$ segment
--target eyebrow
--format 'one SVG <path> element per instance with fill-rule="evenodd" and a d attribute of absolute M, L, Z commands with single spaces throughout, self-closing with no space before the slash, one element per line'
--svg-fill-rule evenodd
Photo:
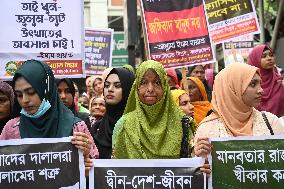
<path fill-rule="evenodd" d="M 27 88 L 21 91 L 22 90 L 15 90 L 15 92 L 22 92 L 22 91 L 26 92 L 31 89 L 32 89 L 34 88 L 31 87 Z"/>
<path fill-rule="evenodd" d="M 120 81 L 114 82 L 104 81 L 107 83 L 108 83 L 121 84 L 121 82 Z"/>

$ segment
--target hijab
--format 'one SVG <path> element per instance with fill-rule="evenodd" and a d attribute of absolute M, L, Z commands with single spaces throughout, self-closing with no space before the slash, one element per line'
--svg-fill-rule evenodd
<path fill-rule="evenodd" d="M 142 63 L 137 70 L 135 80 L 132 87 L 122 120 L 124 120 L 123 129 L 117 129 L 113 136 L 114 142 L 114 154 L 115 158 L 145 159 L 172 158 L 180 158 L 180 151 L 182 136 L 181 118 L 184 115 L 180 109 L 175 103 L 172 97 L 168 83 L 166 72 L 161 63 L 151 60 L 149 60 Z M 138 95 L 138 90 L 144 75 L 150 68 L 155 71 L 159 77 L 164 91 L 162 99 L 155 104 L 150 106 L 141 102 Z"/>
<path fill-rule="evenodd" d="M 51 108 L 42 116 L 38 118 L 30 118 L 21 113 L 19 127 L 21 138 L 55 138 L 66 137 L 72 135 L 72 132 L 74 123 L 81 121 L 74 116 L 70 110 L 66 107 L 60 99 L 58 94 L 54 76 L 52 71 L 48 65 L 39 61 L 35 60 L 28 60 L 17 70 L 13 78 L 13 86 L 15 86 L 15 83 L 19 77 L 23 77 L 33 88 L 43 102 L 43 99 L 47 100 L 51 104 Z"/>
<path fill-rule="evenodd" d="M 271 48 L 268 46 L 263 44 L 255 47 L 251 52 L 248 58 L 248 62 L 247 63 L 256 67 L 259 68 L 262 81 L 261 86 L 264 91 L 263 92 L 260 106 L 257 109 L 261 111 L 267 111 L 272 113 L 278 116 L 279 117 L 284 116 L 284 87 L 281 82 L 281 77 L 277 72 L 275 69 L 263 69 L 261 65 L 261 58 L 264 51 L 264 50 L 268 49 L 272 52 Z"/>
<path fill-rule="evenodd" d="M 186 94 L 186 91 L 185 90 L 177 89 L 175 90 L 171 90 L 172 95 L 173 99 L 177 106 L 179 106 L 180 102 L 180 97 L 184 94 Z"/>
<path fill-rule="evenodd" d="M 6 123 L 11 119 L 12 115 L 13 108 L 14 102 L 14 93 L 12 87 L 7 83 L 3 81 L 0 81 L 0 92 L 1 92 L 8 97 L 8 98 L 10 102 L 10 112 L 8 117 L 4 119 L 0 120 L 0 134 L 2 130 Z"/>
<path fill-rule="evenodd" d="M 178 89 L 179 87 L 179 83 L 178 79 L 177 74 L 174 68 L 168 68 L 167 70 L 166 68 L 167 75 L 172 79 L 175 84 L 175 88 Z"/>
<path fill-rule="evenodd" d="M 120 118 L 123 114 L 127 101 L 132 84 L 134 80 L 134 75 L 132 72 L 125 68 L 113 68 L 109 73 L 106 78 L 106 81 L 110 74 L 117 74 L 121 84 L 122 90 L 122 99 L 119 103 L 115 105 L 111 105 L 106 103 L 106 112 L 102 119 L 96 122 L 94 126 L 93 125 L 92 130 L 91 132 L 95 142 L 99 150 L 100 156 L 100 158 L 110 158 L 112 149 L 112 136 L 114 127 L 116 123 Z"/>
<path fill-rule="evenodd" d="M 204 86 L 208 97 L 208 101 L 211 101 L 212 97 L 212 90 L 208 83 L 208 82 L 205 78 L 202 82 Z M 197 66 L 202 66 L 203 68 L 203 65 L 193 65 L 195 66 L 188 67 L 188 76 L 191 76 L 191 74 L 193 71 Z M 206 70 L 205 73 L 206 75 Z"/>
<path fill-rule="evenodd" d="M 202 99 L 202 101 L 198 101 L 192 102 L 191 103 L 194 107 L 194 118 L 198 124 L 207 116 L 208 112 L 212 109 L 212 105 L 211 104 L 208 100 L 207 93 L 205 87 L 203 83 L 199 78 L 195 77 L 189 77 L 187 78 L 194 82 L 197 86 L 200 92 Z"/>
<path fill-rule="evenodd" d="M 241 63 L 232 63 L 218 73 L 215 79 L 213 89 L 212 104 L 214 112 L 209 116 L 202 121 L 202 123 L 210 121 L 216 119 L 220 118 L 228 132 L 232 133 L 233 136 L 251 136 L 252 134 L 253 118 L 252 113 L 254 108 L 245 104 L 242 99 L 242 96 L 249 85 L 253 77 L 258 71 L 256 67 Z"/>
<path fill-rule="evenodd" d="M 89 117 L 89 114 L 85 112 L 79 112 L 77 107 L 75 103 L 75 89 L 74 84 L 72 80 L 68 78 L 63 78 L 65 79 L 61 79 L 57 81 L 57 88 L 61 82 L 65 82 L 66 83 L 73 98 L 73 99 L 72 103 L 70 107 L 66 107 L 70 110 L 71 110 L 74 115 L 75 116 L 79 118 L 84 121 L 88 128 L 90 129 L 91 125 Z"/>

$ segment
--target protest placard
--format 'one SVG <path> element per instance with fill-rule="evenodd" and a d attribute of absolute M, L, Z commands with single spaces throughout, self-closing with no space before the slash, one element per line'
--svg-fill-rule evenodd
<path fill-rule="evenodd" d="M 93 160 L 94 166 L 90 173 L 90 189 L 94 189 L 98 188 L 103 189 L 116 189 L 120 188 L 129 189 L 165 189 L 169 188 L 182 189 L 206 189 L 206 175 L 198 169 L 204 164 L 204 159 L 200 158 L 190 158 L 192 159 L 160 160 L 162 159 L 150 160 Z"/>
<path fill-rule="evenodd" d="M 3 26 L 0 32 L 0 78 L 5 79 L 11 79 L 17 69 L 25 60 L 32 59 L 36 59 L 44 61 L 50 65 L 56 77 L 84 77 L 84 71 L 83 58 L 84 54 L 83 38 L 84 34 L 83 19 L 83 0 L 62 0 L 58 1 L 48 0 L 2 0 L 0 4 L 0 25 Z"/>
<path fill-rule="evenodd" d="M 0 188 L 16 188 L 39 189 L 37 188 L 46 189 L 86 189 L 84 173 L 84 160 L 82 152 L 78 152 L 78 150 L 71 142 L 71 138 L 66 138 L 46 139 L 48 138 L 28 139 L 0 140 Z"/>
<path fill-rule="evenodd" d="M 207 20 L 205 16 L 203 2 L 199 0 L 185 0 L 181 1 L 171 0 L 164 1 L 154 0 L 140 0 L 142 12 L 142 20 L 145 31 L 146 46 L 148 58 L 162 63 L 166 67 L 179 67 L 196 64 L 213 62 L 215 61 L 212 50 L 211 42 L 207 27 Z"/>
<path fill-rule="evenodd" d="M 212 183 L 209 184 L 210 187 L 221 189 L 225 188 L 252 189 L 260 189 L 283 188 L 284 176 L 284 135 L 274 135 L 272 136 L 258 136 L 234 137 L 214 138 L 210 139 L 213 146 L 212 156 L 209 159 L 212 166 Z"/>
<path fill-rule="evenodd" d="M 216 44 L 224 42 L 236 37 L 247 34 L 256 34 L 260 32 L 258 21 L 254 5 L 252 0 L 203 0 L 206 8 L 205 8 L 209 24 L 208 28 L 210 35 L 213 44 Z"/>
<path fill-rule="evenodd" d="M 105 69 L 112 66 L 112 50 L 113 30 L 111 29 L 93 29 L 89 28 L 85 30 L 85 63 L 86 75 L 101 75 Z"/>

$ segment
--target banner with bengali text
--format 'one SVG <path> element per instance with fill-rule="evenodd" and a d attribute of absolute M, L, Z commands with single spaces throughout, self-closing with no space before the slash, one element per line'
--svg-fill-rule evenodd
<path fill-rule="evenodd" d="M 208 28 L 213 44 L 216 44 L 228 41 L 232 38 L 247 34 L 255 34 L 260 33 L 259 25 L 254 5 L 252 0 L 204 0 L 205 8 L 209 24 Z"/>
<path fill-rule="evenodd" d="M 105 69 L 112 66 L 112 53 L 113 29 L 93 29 L 89 28 L 85 30 L 85 65 L 86 75 L 101 75 Z"/>
<path fill-rule="evenodd" d="M 191 158 L 187 159 L 171 159 L 167 160 L 163 159 L 141 160 L 93 160 L 94 168 L 91 169 L 90 176 L 90 189 L 94 189 L 98 188 L 103 189 L 117 189 L 121 188 L 128 189 L 148 189 L 152 188 L 159 189 L 169 189 L 173 188 L 178 189 L 206 189 L 206 175 L 200 171 L 199 167 L 200 167 L 204 164 L 205 160 L 201 158 Z"/>
<path fill-rule="evenodd" d="M 253 35 L 249 34 L 248 35 L 244 35 L 236 38 L 231 39 L 231 41 L 229 42 L 224 42 L 223 45 L 223 50 L 225 66 L 226 66 L 236 61 L 238 62 L 245 63 L 249 55 L 249 54 L 253 49 L 255 45 L 254 42 Z"/>
<path fill-rule="evenodd" d="M 214 62 L 215 60 L 212 50 L 211 41 L 207 27 L 207 21 L 202 0 L 185 0 L 181 1 L 173 0 L 162 1 L 158 0 L 140 0 L 142 15 L 142 20 L 146 35 L 146 45 L 149 59 L 155 60 L 162 63 L 166 68 L 171 67 L 179 67 L 197 64 Z"/>
<path fill-rule="evenodd" d="M 238 137 L 212 138 L 210 140 L 213 147 L 212 156 L 209 157 L 209 161 L 212 166 L 212 183 L 209 183 L 210 188 L 220 188 L 257 189 L 270 189 L 283 188 L 284 176 L 284 135 L 271 135 L 269 136 L 262 136 L 252 137 L 254 136 Z"/>
<path fill-rule="evenodd" d="M 1 0 L 0 13 L 0 25 L 3 26 L 0 32 L 0 79 L 11 79 L 16 71 L 24 61 L 31 59 L 36 59 L 46 62 L 52 69 L 55 76 L 60 78 L 65 77 L 85 77 L 83 60 L 84 56 L 84 47 L 83 41 L 84 35 L 83 0 L 62 0 L 58 1 L 50 0 Z"/>
<path fill-rule="evenodd" d="M 30 139 L 32 138 L 24 139 L 0 140 L 0 188 L 7 188 L 46 189 L 85 189 L 86 187 L 84 162 L 83 153 L 78 151 L 78 149 L 71 143 L 71 139 L 68 137 L 63 138 L 49 138 L 51 139 L 44 138 Z"/>

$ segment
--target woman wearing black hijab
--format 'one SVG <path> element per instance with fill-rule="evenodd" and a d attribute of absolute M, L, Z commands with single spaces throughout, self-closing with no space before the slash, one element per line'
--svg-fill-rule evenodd
<path fill-rule="evenodd" d="M 83 150 L 85 161 L 85 167 L 87 171 L 92 167 L 90 159 L 98 157 L 97 149 L 89 132 L 84 122 L 73 115 L 71 111 L 63 104 L 58 95 L 54 76 L 52 71 L 48 65 L 42 62 L 35 60 L 28 60 L 17 70 L 13 78 L 13 89 L 14 89 L 17 101 L 21 107 L 21 115 L 18 117 L 10 120 L 4 127 L 0 136 L 0 140 L 18 139 L 27 138 L 57 138 L 73 136 L 72 143 L 79 149 Z"/>
<path fill-rule="evenodd" d="M 114 127 L 116 123 L 120 118 L 123 114 L 127 101 L 131 88 L 135 78 L 132 72 L 125 68 L 113 68 L 108 75 L 105 80 L 104 87 L 104 96 L 106 103 L 106 112 L 103 118 L 95 123 L 95 125 L 91 127 L 91 133 L 94 139 L 96 145 L 99 151 L 99 159 L 110 159 L 112 152 L 112 136 Z"/>
<path fill-rule="evenodd" d="M 74 115 L 84 121 L 89 129 L 90 129 L 91 125 L 88 113 L 80 112 L 77 111 L 76 108 L 74 101 L 75 93 L 75 88 L 71 79 L 67 78 L 63 79 L 61 79 L 57 81 L 57 87 L 59 95 L 65 106 L 71 110 Z"/>

